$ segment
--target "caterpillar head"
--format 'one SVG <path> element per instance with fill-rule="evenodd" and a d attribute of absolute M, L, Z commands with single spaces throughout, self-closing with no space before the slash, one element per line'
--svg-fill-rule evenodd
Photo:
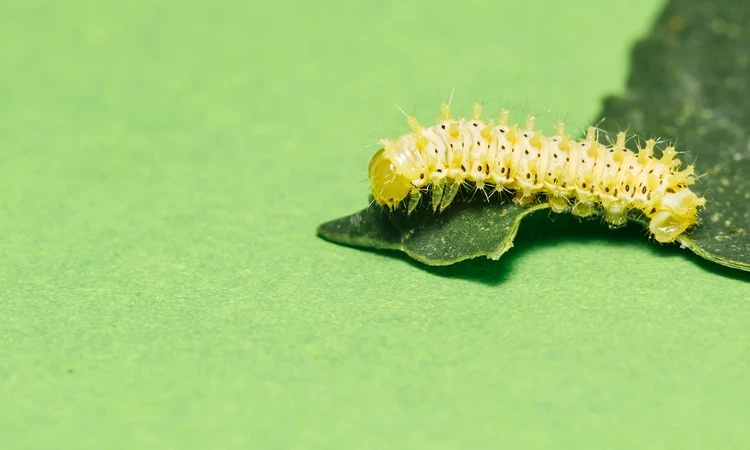
<path fill-rule="evenodd" d="M 397 165 L 394 162 L 386 153 L 386 149 L 380 149 L 374 156 L 370 162 L 369 167 L 369 180 L 371 185 L 373 197 L 378 204 L 387 206 L 392 209 L 397 205 L 410 193 L 412 186 L 408 178 L 399 172 Z"/>

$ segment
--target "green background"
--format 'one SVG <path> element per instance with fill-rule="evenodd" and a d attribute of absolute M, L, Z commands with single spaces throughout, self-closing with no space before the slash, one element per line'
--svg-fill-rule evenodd
<path fill-rule="evenodd" d="M 383 1 L 360 5 L 350 2 L 91 2 L 27 2 L 4 5 L 0 17 L 0 433 L 4 448 L 257 448 L 261 449 L 448 448 L 737 448 L 748 444 L 750 280 L 747 274 L 714 266 L 685 251 L 649 242 L 639 228 L 611 231 L 600 225 L 540 214 L 523 223 L 515 247 L 501 261 L 475 260 L 444 268 L 429 268 L 392 253 L 364 251 L 333 245 L 314 236 L 317 224 L 359 210 L 367 200 L 366 166 L 377 138 L 397 136 L 406 129 L 394 102 L 431 123 L 441 100 L 455 87 L 454 109 L 467 114 L 474 100 L 488 101 L 488 113 L 509 105 L 518 121 L 529 111 L 541 114 L 542 125 L 564 117 L 575 128 L 596 117 L 602 95 L 621 92 L 628 74 L 630 45 L 647 31 L 662 5 L 654 1 L 587 2 Z"/>

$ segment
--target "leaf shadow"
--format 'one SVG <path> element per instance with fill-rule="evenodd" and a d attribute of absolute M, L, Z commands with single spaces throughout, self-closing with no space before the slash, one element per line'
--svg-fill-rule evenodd
<path fill-rule="evenodd" d="M 508 257 L 508 253 L 498 260 L 494 260 L 484 257 L 479 257 L 458 262 L 450 265 L 440 266 L 434 266 L 428 265 L 411 258 L 404 252 L 398 250 L 364 249 L 374 253 L 393 258 L 398 259 L 415 268 L 439 277 L 461 279 L 493 286 L 501 284 L 506 281 L 511 272 L 516 259 Z"/>
<path fill-rule="evenodd" d="M 687 258 L 703 270 L 712 274 L 736 280 L 750 283 L 750 272 L 721 265 L 707 260 L 687 249 L 680 248 L 677 244 L 662 245 L 648 238 L 648 234 L 641 224 L 632 223 L 612 231 L 599 219 L 582 220 L 570 214 L 555 214 L 544 210 L 531 214 L 523 219 L 513 247 L 498 260 L 480 257 L 463 261 L 447 266 L 430 266 L 417 261 L 400 251 L 392 250 L 371 250 L 376 253 L 399 259 L 418 269 L 443 278 L 456 278 L 493 286 L 500 285 L 506 281 L 514 268 L 529 253 L 545 247 L 552 247 L 572 242 L 586 245 L 596 241 L 601 241 L 615 247 L 638 247 L 648 249 L 652 254 L 665 260 L 678 257 Z"/>

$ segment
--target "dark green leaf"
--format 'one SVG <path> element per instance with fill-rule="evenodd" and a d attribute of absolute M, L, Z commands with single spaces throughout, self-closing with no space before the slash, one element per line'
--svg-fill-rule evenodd
<path fill-rule="evenodd" d="M 607 99 L 601 116 L 606 118 L 603 128 L 619 132 L 618 127 L 630 126 L 630 132 L 643 136 L 656 135 L 663 139 L 678 139 L 678 149 L 695 156 L 697 173 L 704 174 L 694 188 L 706 196 L 708 203 L 702 215 L 702 223 L 691 233 L 679 239 L 681 243 L 703 257 L 728 266 L 750 271 L 750 117 L 750 3 L 742 1 L 681 1 L 673 0 L 665 9 L 650 35 L 636 46 L 627 93 L 621 97 Z"/>
<path fill-rule="evenodd" d="M 323 238 L 339 243 L 352 246 L 400 250 L 405 252 L 411 257 L 428 265 L 448 265 L 459 261 L 485 255 L 496 260 L 513 246 L 513 240 L 517 232 L 519 223 L 523 217 L 539 209 L 544 209 L 547 205 L 540 204 L 530 208 L 518 206 L 505 199 L 501 205 L 499 201 L 488 203 L 482 198 L 467 202 L 456 202 L 445 213 L 433 213 L 430 208 L 420 207 L 408 218 L 401 212 L 390 213 L 376 206 L 371 207 L 350 216 L 325 223 L 318 228 L 318 234 Z"/>

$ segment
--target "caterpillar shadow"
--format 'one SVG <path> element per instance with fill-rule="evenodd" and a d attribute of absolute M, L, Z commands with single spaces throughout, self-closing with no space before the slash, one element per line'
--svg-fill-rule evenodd
<path fill-rule="evenodd" d="M 414 267 L 440 277 L 463 279 L 489 285 L 499 285 L 506 281 L 514 269 L 518 267 L 529 253 L 547 247 L 552 247 L 574 243 L 585 245 L 600 241 L 612 247 L 647 249 L 652 255 L 662 258 L 667 265 L 670 259 L 678 257 L 687 258 L 706 272 L 733 279 L 750 283 L 750 273 L 711 262 L 676 244 L 661 245 L 650 239 L 642 224 L 632 223 L 612 231 L 598 219 L 582 220 L 570 214 L 555 214 L 543 209 L 534 213 L 523 219 L 512 248 L 498 260 L 493 260 L 483 257 L 462 261 L 449 266 L 429 266 L 412 259 L 402 252 L 386 250 L 376 250 L 377 253 L 401 259 Z"/>

